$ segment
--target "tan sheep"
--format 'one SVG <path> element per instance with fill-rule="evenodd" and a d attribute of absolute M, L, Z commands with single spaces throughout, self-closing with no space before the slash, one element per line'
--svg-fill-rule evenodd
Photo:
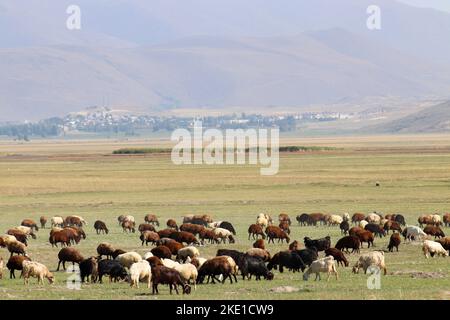
<path fill-rule="evenodd" d="M 40 263 L 33 261 L 23 261 L 23 272 L 24 282 L 27 286 L 29 283 L 29 279 L 30 277 L 34 277 L 38 278 L 38 284 L 44 284 L 43 279 L 47 278 L 50 284 L 54 284 L 54 277 L 52 273 L 50 272 L 46 266 Z"/>

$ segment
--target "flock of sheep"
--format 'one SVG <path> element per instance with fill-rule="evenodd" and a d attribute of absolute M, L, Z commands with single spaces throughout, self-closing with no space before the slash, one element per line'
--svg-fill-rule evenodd
<path fill-rule="evenodd" d="M 232 284 L 238 277 L 272 280 L 274 276 L 273 269 L 283 273 L 285 268 L 293 272 L 302 271 L 304 281 L 313 273 L 316 279 L 321 279 L 321 273 L 327 274 L 327 282 L 332 274 L 338 279 L 337 265 L 349 266 L 345 253 L 358 252 L 365 242 L 369 249 L 376 237 L 385 237 L 392 231 L 388 247 L 389 251 L 398 250 L 403 235 L 404 241 L 422 241 L 422 249 L 425 257 L 449 256 L 450 238 L 446 237 L 441 227 L 450 225 L 450 214 L 441 215 L 423 215 L 418 218 L 418 226 L 408 225 L 402 215 L 381 215 L 377 213 L 332 215 L 317 213 L 297 215 L 296 220 L 300 226 L 339 226 L 342 236 L 332 248 L 330 236 L 318 239 L 304 237 L 303 245 L 296 240 L 291 242 L 289 235 L 292 223 L 288 214 L 279 214 L 277 225 L 268 214 L 258 214 L 255 223 L 248 227 L 248 239 L 254 238 L 253 247 L 244 252 L 231 249 L 219 249 L 216 256 L 208 259 L 200 256 L 200 246 L 212 244 L 227 243 L 231 246 L 235 243 L 236 231 L 232 223 L 225 221 L 215 221 L 208 215 L 190 215 L 183 217 L 183 222 L 179 227 L 174 219 L 166 220 L 167 227 L 156 230 L 160 225 L 157 216 L 150 214 L 146 215 L 143 222 L 136 229 L 136 219 L 132 216 L 121 216 L 117 219 L 124 232 L 135 233 L 137 229 L 142 245 L 151 243 L 154 247 L 142 256 L 134 251 L 128 252 L 104 242 L 97 246 L 98 256 L 85 258 L 74 246 L 86 238 L 86 222 L 81 216 L 51 217 L 49 243 L 53 246 L 61 246 L 57 271 L 67 262 L 79 265 L 81 281 L 102 282 L 103 276 L 107 275 L 111 281 L 126 281 L 133 287 L 139 287 L 140 282 L 146 283 L 148 288 L 152 287 L 153 294 L 158 294 L 158 284 L 168 285 L 171 293 L 180 287 L 185 294 L 191 293 L 191 285 L 196 289 L 197 284 L 229 280 Z M 35 239 L 39 226 L 31 219 L 24 219 L 20 226 L 9 229 L 0 239 L 0 247 L 8 249 L 10 256 L 7 263 L 0 256 L 0 280 L 5 266 L 10 270 L 10 278 L 15 278 L 14 270 L 19 270 L 26 285 L 31 277 L 37 278 L 39 284 L 43 284 L 45 277 L 52 284 L 55 280 L 54 276 L 44 264 L 31 260 L 26 250 L 29 238 Z M 360 256 L 352 270 L 356 274 L 361 269 L 366 272 L 373 266 L 387 273 L 384 250 L 373 250 Z M 272 255 L 266 248 L 266 244 L 275 241 L 288 243 L 288 248 Z M 110 232 L 105 222 L 98 220 L 93 224 L 97 234 Z M 45 228 L 48 221 L 45 217 L 40 217 L 40 228 Z M 322 259 L 318 256 L 322 251 L 326 254 Z"/>

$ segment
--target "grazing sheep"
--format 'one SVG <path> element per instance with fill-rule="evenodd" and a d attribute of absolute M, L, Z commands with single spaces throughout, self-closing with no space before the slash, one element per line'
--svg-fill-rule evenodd
<path fill-rule="evenodd" d="M 432 258 L 435 255 L 439 256 L 440 255 L 443 257 L 449 256 L 449 253 L 443 247 L 440 243 L 433 241 L 429 240 L 425 240 L 422 249 L 426 259 L 427 258 L 429 254 Z"/>
<path fill-rule="evenodd" d="M 219 225 L 216 227 L 222 228 L 228 230 L 234 235 L 236 235 L 236 232 L 234 227 L 230 222 L 226 221 L 221 221 Z"/>
<path fill-rule="evenodd" d="M 186 283 L 191 284 L 191 281 L 194 286 L 194 290 L 196 290 L 196 284 L 198 275 L 198 271 L 197 268 L 193 264 L 189 263 L 182 264 L 176 263 L 172 268 L 179 272 L 182 278 Z"/>
<path fill-rule="evenodd" d="M 46 226 L 47 221 L 48 221 L 46 217 L 45 216 L 41 216 L 40 219 L 41 228 L 44 229 Z"/>
<path fill-rule="evenodd" d="M 342 251 L 345 249 L 346 252 L 349 253 L 348 249 L 352 249 L 352 253 L 356 251 L 358 254 L 360 251 L 361 243 L 358 237 L 357 236 L 353 236 L 349 235 L 351 236 L 346 236 L 342 238 L 336 243 L 335 248 L 336 248 Z"/>
<path fill-rule="evenodd" d="M 163 264 L 160 258 L 159 258 L 155 256 L 151 256 L 144 260 L 147 260 L 152 268 L 158 265 L 163 265 Z"/>
<path fill-rule="evenodd" d="M 239 268 L 242 274 L 244 281 L 246 277 L 251 280 L 252 275 L 255 275 L 257 281 L 261 279 L 261 276 L 268 280 L 273 280 L 274 276 L 272 272 L 270 272 L 268 268 L 262 259 L 256 257 L 252 257 L 245 255 L 239 264 Z"/>
<path fill-rule="evenodd" d="M 443 220 L 443 221 L 446 227 L 450 226 L 450 213 L 446 213 L 445 215 L 444 213 Z"/>
<path fill-rule="evenodd" d="M 188 245 L 192 245 L 197 244 L 195 245 L 200 245 L 200 243 L 197 239 L 193 234 L 188 232 L 182 231 L 178 232 L 176 231 L 172 233 L 171 233 L 169 237 L 170 238 L 182 244 L 182 243 L 186 243 Z M 225 231 L 229 232 L 228 230 Z"/>
<path fill-rule="evenodd" d="M 278 219 L 280 223 L 284 221 L 285 222 L 287 222 L 289 226 L 291 225 L 291 221 L 290 217 L 286 214 L 285 213 L 281 213 L 280 215 L 279 213 Z"/>
<path fill-rule="evenodd" d="M 23 272 L 24 282 L 27 286 L 29 283 L 29 279 L 30 277 L 34 277 L 38 278 L 38 284 L 44 284 L 43 279 L 47 278 L 50 284 L 53 284 L 55 279 L 54 278 L 53 274 L 50 272 L 46 266 L 40 263 L 33 261 L 25 261 L 27 260 L 23 261 Z"/>
<path fill-rule="evenodd" d="M 352 271 L 353 273 L 358 274 L 361 267 L 364 271 L 364 273 L 367 273 L 367 271 L 371 266 L 375 266 L 379 268 L 384 270 L 384 275 L 388 274 L 387 273 L 387 269 L 385 263 L 385 261 L 384 252 L 380 251 L 375 251 L 360 255 L 359 259 L 355 265 L 353 266 Z"/>
<path fill-rule="evenodd" d="M 325 238 L 322 238 L 314 240 L 308 237 L 304 237 L 304 243 L 306 248 L 310 248 L 315 247 L 319 252 L 322 251 L 323 251 L 331 247 L 331 240 L 330 236 L 326 236 Z"/>
<path fill-rule="evenodd" d="M 129 215 L 125 215 L 127 216 L 124 216 L 122 222 L 124 221 L 128 221 L 133 223 L 134 224 L 135 224 L 135 220 L 134 216 Z"/>
<path fill-rule="evenodd" d="M 147 287 L 150 288 L 152 275 L 151 268 L 149 262 L 145 260 L 140 261 L 132 264 L 130 268 L 130 283 L 131 287 L 134 287 L 139 288 L 139 282 L 142 281 L 146 281 L 147 283 Z"/>
<path fill-rule="evenodd" d="M 97 248 L 97 252 L 99 255 L 99 259 L 102 259 L 102 256 L 105 255 L 107 259 L 113 258 L 113 254 L 115 250 L 114 248 L 111 244 L 104 242 L 102 243 L 100 243 Z"/>
<path fill-rule="evenodd" d="M 300 257 L 306 266 L 310 266 L 312 262 L 318 259 L 318 252 L 316 248 L 314 247 L 310 248 L 308 248 L 299 250 L 295 250 L 295 254 L 296 252 Z"/>
<path fill-rule="evenodd" d="M 178 226 L 175 220 L 173 219 L 168 219 L 166 224 L 168 228 L 171 228 L 176 230 L 176 231 L 180 230 L 178 228 Z"/>
<path fill-rule="evenodd" d="M 55 216 L 51 218 L 51 227 L 63 227 L 64 223 L 64 219 L 62 217 L 58 216 Z"/>
<path fill-rule="evenodd" d="M 176 230 L 172 229 L 163 229 L 165 230 L 161 230 L 157 232 L 159 236 L 161 239 L 164 238 L 170 238 L 171 234 L 177 232 Z"/>
<path fill-rule="evenodd" d="M 25 235 L 30 236 L 34 239 L 36 239 L 37 238 L 33 231 L 33 229 L 27 226 L 17 226 L 19 227 L 15 227 L 14 230 L 17 230 L 21 232 L 27 234 Z"/>
<path fill-rule="evenodd" d="M 305 271 L 306 265 L 300 256 L 296 251 L 287 251 L 282 251 L 275 254 L 270 260 L 267 266 L 268 270 L 277 269 L 278 265 L 280 273 L 283 273 L 285 267 L 294 272 L 299 271 Z"/>
<path fill-rule="evenodd" d="M 369 213 L 371 214 L 368 214 L 365 220 L 370 223 L 378 224 L 379 226 L 381 219 L 381 218 L 378 214 L 374 213 Z"/>
<path fill-rule="evenodd" d="M 184 223 L 180 226 L 179 230 L 191 233 L 194 235 L 199 235 L 207 229 L 202 225 L 195 224 L 189 223 Z"/>
<path fill-rule="evenodd" d="M 421 228 L 416 226 L 408 226 L 403 230 L 402 234 L 404 235 L 404 238 L 410 241 L 413 240 L 411 239 L 417 240 L 423 237 L 425 237 L 427 236 Z"/>
<path fill-rule="evenodd" d="M 261 249 L 257 248 L 251 248 L 245 253 L 248 254 L 246 255 L 259 257 L 264 260 L 262 261 L 268 262 L 271 258 L 271 257 L 270 253 L 266 250 Z"/>
<path fill-rule="evenodd" d="M 148 246 L 149 241 L 153 246 L 158 240 L 160 240 L 158 233 L 151 231 L 145 231 L 140 235 L 140 239 L 142 242 L 142 246 L 144 245 L 144 241 L 147 246 Z"/>
<path fill-rule="evenodd" d="M 441 244 L 445 250 L 450 250 L 450 237 L 444 237 L 446 238 L 442 238 L 435 241 Z"/>
<path fill-rule="evenodd" d="M 203 283 L 206 277 L 208 277 L 207 284 L 211 278 L 213 284 L 216 280 L 220 281 L 216 276 L 222 275 L 223 277 L 222 282 L 223 284 L 228 277 L 230 279 L 230 283 L 233 283 L 232 275 L 237 283 L 237 279 L 235 273 L 235 269 L 228 258 L 232 259 L 231 257 L 225 256 L 219 256 L 208 260 L 202 265 L 198 271 L 197 283 Z"/>
<path fill-rule="evenodd" d="M 98 275 L 98 262 L 97 257 L 91 257 L 89 258 L 84 260 L 79 263 L 81 281 L 84 283 L 86 278 L 87 281 L 89 281 L 89 277 L 91 277 L 91 282 L 94 283 L 97 281 Z"/>
<path fill-rule="evenodd" d="M 172 255 L 177 255 L 179 250 L 185 247 L 184 246 L 184 245 L 172 239 L 168 239 L 172 241 L 166 241 L 164 242 L 164 246 L 166 246 L 170 251 Z"/>
<path fill-rule="evenodd" d="M 96 222 L 95 220 L 94 227 L 95 229 L 97 234 L 100 234 L 102 232 L 108 234 L 109 232 L 109 231 L 106 225 L 103 221 L 97 220 Z"/>
<path fill-rule="evenodd" d="M 278 242 L 283 242 L 283 240 L 286 240 L 286 244 L 290 242 L 290 239 L 285 231 L 283 231 L 280 227 L 274 226 L 268 226 L 265 231 L 266 235 L 268 239 L 268 242 L 269 244 L 272 240 L 272 243 L 274 243 L 274 239 L 278 239 Z"/>
<path fill-rule="evenodd" d="M 290 228 L 289 225 L 287 221 L 282 221 L 280 222 L 278 227 L 282 230 L 287 234 L 289 235 L 291 231 L 290 232 Z"/>
<path fill-rule="evenodd" d="M 124 220 L 121 225 L 123 230 L 123 232 L 130 232 L 135 233 L 135 222 L 127 220 Z"/>
<path fill-rule="evenodd" d="M 397 231 L 401 233 L 402 231 L 401 226 L 400 228 L 400 223 L 396 221 L 388 220 L 389 221 L 385 222 L 384 227 L 383 227 L 388 235 L 390 230 Z"/>
<path fill-rule="evenodd" d="M 199 237 L 203 245 L 204 243 L 205 245 L 205 240 L 212 244 L 212 243 L 216 243 L 218 244 L 220 239 L 219 238 L 212 230 L 204 228 L 199 234 Z"/>
<path fill-rule="evenodd" d="M 161 245 L 152 249 L 151 252 L 153 255 L 158 257 L 161 259 L 165 258 L 170 259 L 172 255 L 172 253 L 170 249 L 166 246 L 165 245 Z"/>
<path fill-rule="evenodd" d="M 338 274 L 334 258 L 333 256 L 327 256 L 327 257 L 313 261 L 310 266 L 303 275 L 303 280 L 306 281 L 308 280 L 310 274 L 314 273 L 316 275 L 315 280 L 319 279 L 320 281 L 321 279 L 320 273 L 326 273 L 328 274 L 327 281 L 329 281 L 329 279 L 332 273 L 334 273 L 336 277 L 336 280 L 338 280 Z"/>
<path fill-rule="evenodd" d="M 329 226 L 332 226 L 339 225 L 344 221 L 343 217 L 342 217 L 338 215 L 330 215 L 327 221 Z"/>
<path fill-rule="evenodd" d="M 159 227 L 159 225 L 160 225 L 157 217 L 155 216 L 157 215 L 152 214 L 148 214 L 144 217 L 144 221 L 147 223 L 153 224 Z"/>
<path fill-rule="evenodd" d="M 365 215 L 361 213 L 355 213 L 354 215 L 353 213 L 352 219 L 352 223 L 356 225 L 358 225 L 359 222 L 365 219 Z"/>
<path fill-rule="evenodd" d="M 393 251 L 394 246 L 397 250 L 398 253 L 398 248 L 401 242 L 400 234 L 398 233 L 393 233 L 390 238 L 389 245 L 388 243 L 388 248 L 389 252 L 393 252 Z"/>
<path fill-rule="evenodd" d="M 339 226 L 341 231 L 341 234 L 347 235 L 349 231 L 350 226 L 348 221 L 346 220 L 345 220 L 341 222 Z"/>
<path fill-rule="evenodd" d="M 313 225 L 314 223 L 313 219 L 311 218 L 309 214 L 305 213 L 302 214 L 297 216 L 296 219 L 298 223 L 302 226 Z"/>
<path fill-rule="evenodd" d="M 260 239 L 256 240 L 253 244 L 253 248 L 259 248 L 265 250 L 265 246 L 264 241 L 263 239 Z"/>
<path fill-rule="evenodd" d="M 255 235 L 257 240 L 258 238 L 258 236 L 261 235 L 262 239 L 265 239 L 265 234 L 264 234 L 262 226 L 258 224 L 253 224 L 249 226 L 248 231 L 248 240 L 250 240 L 250 236 L 252 236 L 252 239 L 255 239 Z"/>
<path fill-rule="evenodd" d="M 199 250 L 196 247 L 192 246 L 187 246 L 189 247 L 185 247 L 178 250 L 177 257 L 176 256 L 177 261 L 180 261 L 185 262 L 188 257 L 189 257 L 192 259 L 199 256 L 200 254 Z"/>
<path fill-rule="evenodd" d="M 10 272 L 10 279 L 16 278 L 15 275 L 15 270 L 19 270 L 22 271 L 23 269 L 23 261 L 31 261 L 30 257 L 15 255 L 17 256 L 14 256 L 10 257 L 6 265 Z"/>
<path fill-rule="evenodd" d="M 372 232 L 376 237 L 377 235 L 381 238 L 386 235 L 386 231 L 379 225 L 371 223 L 369 223 L 363 228 L 366 230 Z"/>
<path fill-rule="evenodd" d="M 360 222 L 359 220 L 358 226 L 363 229 L 364 229 L 367 224 L 369 224 L 369 222 L 365 220 L 361 220 Z"/>
<path fill-rule="evenodd" d="M 433 237 L 437 238 L 445 237 L 445 235 L 441 228 L 439 226 L 431 225 L 427 225 L 422 231 L 428 235 L 435 236 Z"/>
<path fill-rule="evenodd" d="M 346 211 L 343 215 L 343 221 L 345 221 L 349 222 L 351 220 L 349 212 L 348 214 Z"/>
<path fill-rule="evenodd" d="M 80 252 L 77 249 L 73 248 L 63 248 L 59 251 L 58 256 L 59 260 L 56 272 L 60 270 L 59 269 L 62 262 L 63 268 L 66 271 L 65 262 L 72 262 L 73 266 L 75 263 L 80 264 L 84 259 Z"/>
<path fill-rule="evenodd" d="M 114 281 L 115 282 L 119 281 L 120 280 L 124 280 L 127 278 L 128 274 L 126 270 L 119 261 L 115 260 L 100 260 L 98 263 L 98 279 L 101 284 L 103 275 L 109 275 L 110 282 Z"/>
<path fill-rule="evenodd" d="M 343 252 L 336 248 L 329 248 L 325 250 L 325 255 L 328 256 L 333 256 L 333 257 L 337 263 L 338 267 L 341 264 L 346 267 L 348 267 L 349 264 L 348 261 L 343 253 Z"/>
<path fill-rule="evenodd" d="M 126 268 L 130 269 L 131 265 L 134 263 L 142 261 L 142 256 L 135 252 L 127 252 L 122 254 L 121 254 L 116 257 L 115 260 L 119 261 L 120 264 Z"/>
<path fill-rule="evenodd" d="M 119 224 L 119 226 L 121 226 L 123 221 L 124 221 L 125 217 L 125 215 L 122 215 L 118 216 L 117 220 Z"/>
<path fill-rule="evenodd" d="M 231 231 L 228 230 L 223 228 L 215 228 L 212 230 L 219 239 L 224 243 L 228 240 L 229 243 L 235 243 L 235 240 Z"/>
<path fill-rule="evenodd" d="M 80 216 L 72 215 L 71 216 L 67 216 L 64 221 L 66 226 L 73 226 L 82 227 L 83 225 L 87 225 L 86 221 L 81 217 Z"/>
<path fill-rule="evenodd" d="M 34 229 L 35 231 L 39 231 L 39 228 L 37 224 L 34 220 L 30 219 L 25 219 L 21 222 L 21 226 L 25 226 L 31 228 L 32 230 Z"/>
<path fill-rule="evenodd" d="M 159 266 L 152 267 L 152 294 L 159 294 L 158 287 L 159 284 L 165 284 L 169 285 L 170 294 L 172 294 L 172 290 L 175 289 L 176 293 L 179 294 L 178 285 L 182 286 L 183 294 L 190 294 L 191 290 L 190 286 L 183 280 L 181 275 L 177 270 L 157 265 Z"/>
<path fill-rule="evenodd" d="M 400 214 L 395 215 L 395 219 L 394 217 L 395 222 L 399 223 L 401 226 L 405 226 L 406 224 L 406 222 L 404 216 Z"/>
<path fill-rule="evenodd" d="M 115 259 L 120 255 L 125 253 L 127 252 L 121 249 L 116 249 L 111 255 L 113 259 Z"/>
<path fill-rule="evenodd" d="M 10 256 L 13 256 L 14 252 L 15 253 L 19 255 L 27 256 L 25 244 L 22 243 L 16 240 L 12 240 L 14 241 L 8 241 L 6 244 L 6 246 L 9 252 L 10 252 Z"/>
<path fill-rule="evenodd" d="M 207 260 L 206 258 L 198 257 L 191 260 L 189 257 L 186 261 L 187 263 L 191 263 L 193 265 L 199 270 L 199 269 Z"/>
<path fill-rule="evenodd" d="M 358 237 L 361 243 L 361 247 L 362 247 L 362 243 L 366 242 L 368 244 L 368 248 L 370 248 L 371 244 L 373 248 L 374 244 L 374 234 L 371 232 L 367 230 L 358 230 L 354 235 Z M 350 233 L 351 235 L 353 234 L 351 233 Z"/>
<path fill-rule="evenodd" d="M 19 230 L 15 229 L 9 229 L 7 232 L 8 235 L 11 235 L 15 237 L 17 241 L 21 242 L 22 243 L 26 246 L 27 246 L 27 238 L 28 240 L 27 234 L 26 234 Z"/>
<path fill-rule="evenodd" d="M 143 232 L 147 231 L 151 231 L 156 232 L 156 231 L 155 227 L 151 224 L 145 223 L 143 223 L 138 226 L 138 231 L 142 233 Z"/>

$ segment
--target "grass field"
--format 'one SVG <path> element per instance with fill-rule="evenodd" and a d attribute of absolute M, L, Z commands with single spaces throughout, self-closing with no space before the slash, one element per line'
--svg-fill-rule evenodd
<path fill-rule="evenodd" d="M 24 217 L 38 220 L 40 216 L 79 214 L 90 223 L 86 228 L 88 236 L 78 247 L 84 256 L 96 255 L 96 245 L 105 240 L 123 249 L 145 253 L 149 248 L 141 247 L 137 234 L 124 234 L 117 224 L 117 216 L 121 214 L 133 214 L 140 223 L 146 213 L 156 213 L 163 223 L 169 218 L 174 218 L 180 223 L 183 215 L 209 213 L 216 220 L 227 220 L 233 223 L 238 232 L 237 243 L 232 245 L 208 245 L 199 249 L 203 257 L 213 257 L 217 249 L 223 247 L 245 250 L 251 247 L 253 241 L 247 240 L 247 225 L 254 223 L 257 213 L 266 212 L 275 217 L 282 212 L 287 212 L 294 221 L 296 215 L 304 212 L 343 213 L 365 212 L 402 213 L 410 224 L 415 224 L 419 214 L 450 211 L 450 136 L 409 137 L 327 138 L 304 140 L 292 138 L 283 142 L 289 145 L 313 145 L 343 148 L 335 151 L 289 153 L 281 154 L 279 174 L 275 176 L 260 176 L 258 166 L 176 166 L 171 163 L 169 155 L 152 154 L 144 155 L 111 155 L 112 151 L 124 147 L 165 147 L 170 144 L 166 140 L 116 141 L 44 141 L 21 144 L 0 141 L 0 230 L 4 231 L 19 224 Z M 132 289 L 125 283 L 85 284 L 80 291 L 67 289 L 66 280 L 70 275 L 62 271 L 56 273 L 56 283 L 52 285 L 38 286 L 34 278 L 29 287 L 24 287 L 22 279 L 9 280 L 9 271 L 4 269 L 4 277 L 0 281 L 1 298 L 10 299 L 311 299 L 450 299 L 450 258 L 424 259 L 420 244 L 401 244 L 399 253 L 385 253 L 389 275 L 382 277 L 381 290 L 368 290 L 366 285 L 367 275 L 353 275 L 350 268 L 338 268 L 340 280 L 304 282 L 299 273 L 275 272 L 275 279 L 271 281 L 240 281 L 236 284 L 199 285 L 190 296 L 170 296 L 167 286 L 160 288 L 160 296 L 152 296 L 147 288 Z M 47 230 L 39 230 L 37 240 L 31 240 L 28 248 L 31 258 L 56 270 L 58 249 L 50 247 Z M 325 227 L 300 227 L 294 222 L 290 239 L 302 240 L 304 236 L 319 237 L 330 235 L 334 244 L 340 237 L 340 229 Z M 105 221 L 110 229 L 110 235 L 96 235 L 92 225 L 97 218 Z M 280 286 L 293 286 L 300 290 L 292 293 L 275 293 L 270 290 Z M 267 247 L 271 253 L 286 249 L 286 245 L 271 244 Z M 385 249 L 389 238 L 375 240 L 376 249 Z M 423 271 L 426 278 L 412 278 L 412 271 Z M 6 261 L 9 255 L 6 249 L 0 249 L 0 255 Z M 352 266 L 358 255 L 347 255 Z M 381 187 L 375 188 L 375 181 L 381 182 Z"/>

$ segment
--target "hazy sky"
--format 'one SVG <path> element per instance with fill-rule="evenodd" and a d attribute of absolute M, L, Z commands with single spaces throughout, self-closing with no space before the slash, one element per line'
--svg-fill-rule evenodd
<path fill-rule="evenodd" d="M 398 0 L 398 1 L 413 5 L 415 6 L 424 7 L 434 8 L 440 10 L 450 12 L 450 0 Z"/>

